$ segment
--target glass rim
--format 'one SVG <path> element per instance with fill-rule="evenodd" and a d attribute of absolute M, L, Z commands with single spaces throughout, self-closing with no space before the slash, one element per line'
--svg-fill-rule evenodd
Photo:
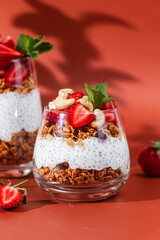
<path fill-rule="evenodd" d="M 43 113 L 47 111 L 48 111 L 48 112 L 53 110 L 54 111 L 59 110 L 57 111 L 61 111 L 62 110 L 62 112 L 61 113 L 65 115 L 66 114 L 67 116 L 68 112 L 67 111 L 63 111 L 63 110 L 64 109 L 49 109 L 49 107 L 48 106 L 44 106 L 44 110 Z M 110 109 L 104 110 L 98 109 L 100 110 L 104 113 L 108 113 L 107 112 L 111 113 L 118 112 L 118 108 L 117 105 L 114 109 Z M 94 111 L 90 111 L 90 113 L 94 114 Z"/>
<path fill-rule="evenodd" d="M 5 58 L 7 59 L 3 58 L 5 59 L 1 58 L 3 59 L 0 58 L 0 62 L 7 62 L 11 63 L 12 62 L 16 62 L 26 60 L 34 60 L 29 56 L 22 56 L 24 57 L 10 58 Z"/>

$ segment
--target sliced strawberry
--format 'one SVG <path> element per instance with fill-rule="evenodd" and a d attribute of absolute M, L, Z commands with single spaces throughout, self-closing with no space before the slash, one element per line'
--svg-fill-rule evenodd
<path fill-rule="evenodd" d="M 111 112 L 106 112 L 105 114 L 104 112 L 106 122 L 113 122 L 115 119 L 115 114 Z"/>
<path fill-rule="evenodd" d="M 15 50 L 0 43 L 0 59 L 12 59 L 19 58 L 23 57 L 23 54 Z"/>
<path fill-rule="evenodd" d="M 17 207 L 23 200 L 24 198 L 23 193 L 17 188 L 12 187 L 7 185 L 1 185 L 0 188 L 0 207 L 3 209 L 8 209 Z"/>
<path fill-rule="evenodd" d="M 115 109 L 116 108 L 116 104 L 112 101 L 107 101 L 109 102 L 106 102 L 102 105 L 100 109 L 102 110 L 106 110 Z"/>
<path fill-rule="evenodd" d="M 8 35 L 5 39 L 1 39 L 0 42 L 2 44 L 13 49 L 15 49 L 16 46 L 14 40 L 9 36 Z"/>
<path fill-rule="evenodd" d="M 29 77 L 30 73 L 28 67 L 24 64 L 26 63 L 20 62 L 13 62 L 15 63 L 11 63 L 8 68 L 5 75 L 5 81 L 6 85 L 21 85 L 24 79 L 27 79 L 25 78 Z"/>
<path fill-rule="evenodd" d="M 51 110 L 47 113 L 46 118 L 46 119 L 50 124 L 54 124 L 59 120 L 59 116 L 61 111 L 59 110 Z"/>
<path fill-rule="evenodd" d="M 4 70 L 0 70 L 0 78 L 4 78 L 5 72 Z"/>
<path fill-rule="evenodd" d="M 74 98 L 76 102 L 85 95 L 81 92 L 75 92 L 77 93 L 70 94 L 68 97 L 68 99 L 70 99 Z"/>
<path fill-rule="evenodd" d="M 71 106 L 68 118 L 69 119 L 69 123 L 74 127 L 76 128 L 87 125 L 88 124 L 92 121 L 94 120 L 94 114 L 91 113 L 84 107 L 79 103 L 75 103 L 75 104 Z"/>
<path fill-rule="evenodd" d="M 1 70 L 5 70 L 9 65 L 11 61 L 12 60 L 7 59 L 3 60 L 0 59 L 0 68 Z"/>
<path fill-rule="evenodd" d="M 22 182 L 17 184 L 18 185 L 10 186 L 11 182 L 8 183 L 8 184 L 3 181 L 0 182 L 0 207 L 3 209 L 10 209 L 15 208 L 22 203 L 26 204 L 25 200 L 26 194 L 26 189 L 22 188 L 16 188 L 20 185 L 28 181 L 29 180 L 26 180 Z"/>
<path fill-rule="evenodd" d="M 54 124 L 58 122 L 63 125 L 64 121 L 64 120 L 68 119 L 68 115 L 66 113 L 66 109 L 61 110 L 55 109 L 57 110 L 51 110 L 47 113 L 46 118 L 46 119 L 50 124 Z"/>

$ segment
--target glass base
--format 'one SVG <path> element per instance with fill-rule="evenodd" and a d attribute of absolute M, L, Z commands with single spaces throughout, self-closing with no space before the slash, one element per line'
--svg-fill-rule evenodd
<path fill-rule="evenodd" d="M 55 183 L 57 182 L 52 182 L 45 180 L 39 173 L 35 166 L 33 169 L 33 174 L 34 172 L 35 179 L 40 188 L 41 188 L 45 191 L 52 197 L 54 201 L 62 201 L 83 202 L 90 202 L 104 200 L 113 196 L 119 192 L 120 190 L 126 182 L 128 178 L 129 174 L 129 169 L 128 172 L 124 174 L 119 177 L 108 182 L 99 184 L 83 186 L 72 186 L 63 184 Z"/>
<path fill-rule="evenodd" d="M 32 172 L 32 168 L 33 166 L 32 161 L 27 163 L 16 165 L 0 165 L 0 178 L 15 178 L 24 177 L 28 175 Z"/>

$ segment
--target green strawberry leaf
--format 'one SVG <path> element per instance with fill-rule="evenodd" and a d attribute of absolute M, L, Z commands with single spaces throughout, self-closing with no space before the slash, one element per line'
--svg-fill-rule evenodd
<path fill-rule="evenodd" d="M 41 42 L 42 39 L 44 39 L 44 36 L 39 36 L 35 38 L 33 38 L 24 34 L 20 34 L 20 36 L 18 37 L 16 49 L 22 53 L 25 55 L 23 56 L 29 56 L 34 59 L 37 59 L 38 55 L 49 51 L 53 49 L 53 45 L 51 43 L 47 42 Z"/>
<path fill-rule="evenodd" d="M 11 185 L 11 181 L 9 180 L 8 179 L 8 183 L 2 180 L 1 179 L 0 185 Z"/>
<path fill-rule="evenodd" d="M 158 150 L 157 151 L 157 155 L 160 155 L 160 149 Z"/>
<path fill-rule="evenodd" d="M 24 197 L 22 202 L 20 203 L 22 204 L 26 204 L 26 202 L 27 190 L 24 188 L 19 188 L 22 193 Z"/>
<path fill-rule="evenodd" d="M 152 147 L 157 150 L 157 155 L 160 155 L 160 141 L 152 141 L 151 144 Z"/>

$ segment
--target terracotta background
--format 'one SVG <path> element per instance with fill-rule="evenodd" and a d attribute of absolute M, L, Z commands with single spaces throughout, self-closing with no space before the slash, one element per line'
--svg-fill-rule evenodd
<path fill-rule="evenodd" d="M 83 83 L 94 84 L 105 81 L 109 83 L 109 89 L 111 93 L 118 101 L 122 119 L 129 141 L 132 157 L 132 163 L 135 163 L 135 157 L 140 147 L 149 143 L 151 139 L 158 139 L 160 134 L 159 121 L 159 110 L 160 102 L 159 98 L 160 80 L 160 5 L 160 0 L 114 0 L 110 1 L 102 0 L 83 0 L 79 1 L 69 0 L 6 0 L 0 2 L 0 29 L 3 36 L 10 34 L 16 39 L 19 34 L 23 32 L 34 36 L 46 34 L 47 40 L 54 44 L 55 50 L 40 57 L 36 63 L 43 104 L 44 105 L 55 96 L 58 89 L 65 87 L 71 87 L 77 90 L 83 90 Z"/>
<path fill-rule="evenodd" d="M 15 38 L 22 32 L 35 36 L 45 34 L 48 40 L 54 43 L 55 50 L 49 53 L 40 56 L 36 64 L 42 99 L 44 105 L 56 95 L 59 88 L 70 87 L 83 92 L 83 83 L 94 84 L 105 81 L 109 83 L 109 90 L 118 102 L 126 133 L 128 137 L 131 153 L 132 165 L 136 165 L 136 156 L 139 149 L 149 143 L 151 139 L 158 139 L 160 135 L 159 121 L 160 115 L 159 109 L 160 103 L 159 97 L 160 81 L 160 1 L 155 0 L 56 0 L 0 0 L 0 32 L 4 36 L 9 34 Z M 25 184 L 28 192 L 28 204 L 11 211 L 0 210 L 0 232 L 2 240 L 33 239 L 48 240 L 52 238 L 57 239 L 76 240 L 80 239 L 89 240 L 105 239 L 113 240 L 117 239 L 146 240 L 160 239 L 160 221 L 159 217 L 160 207 L 160 179 L 145 177 L 138 166 L 133 166 L 131 170 L 130 177 L 122 191 L 115 197 L 99 203 L 79 203 L 54 204 L 49 201 L 49 197 L 37 186 L 31 174 L 29 182 Z M 20 180 L 14 179 L 13 185 Z"/>

